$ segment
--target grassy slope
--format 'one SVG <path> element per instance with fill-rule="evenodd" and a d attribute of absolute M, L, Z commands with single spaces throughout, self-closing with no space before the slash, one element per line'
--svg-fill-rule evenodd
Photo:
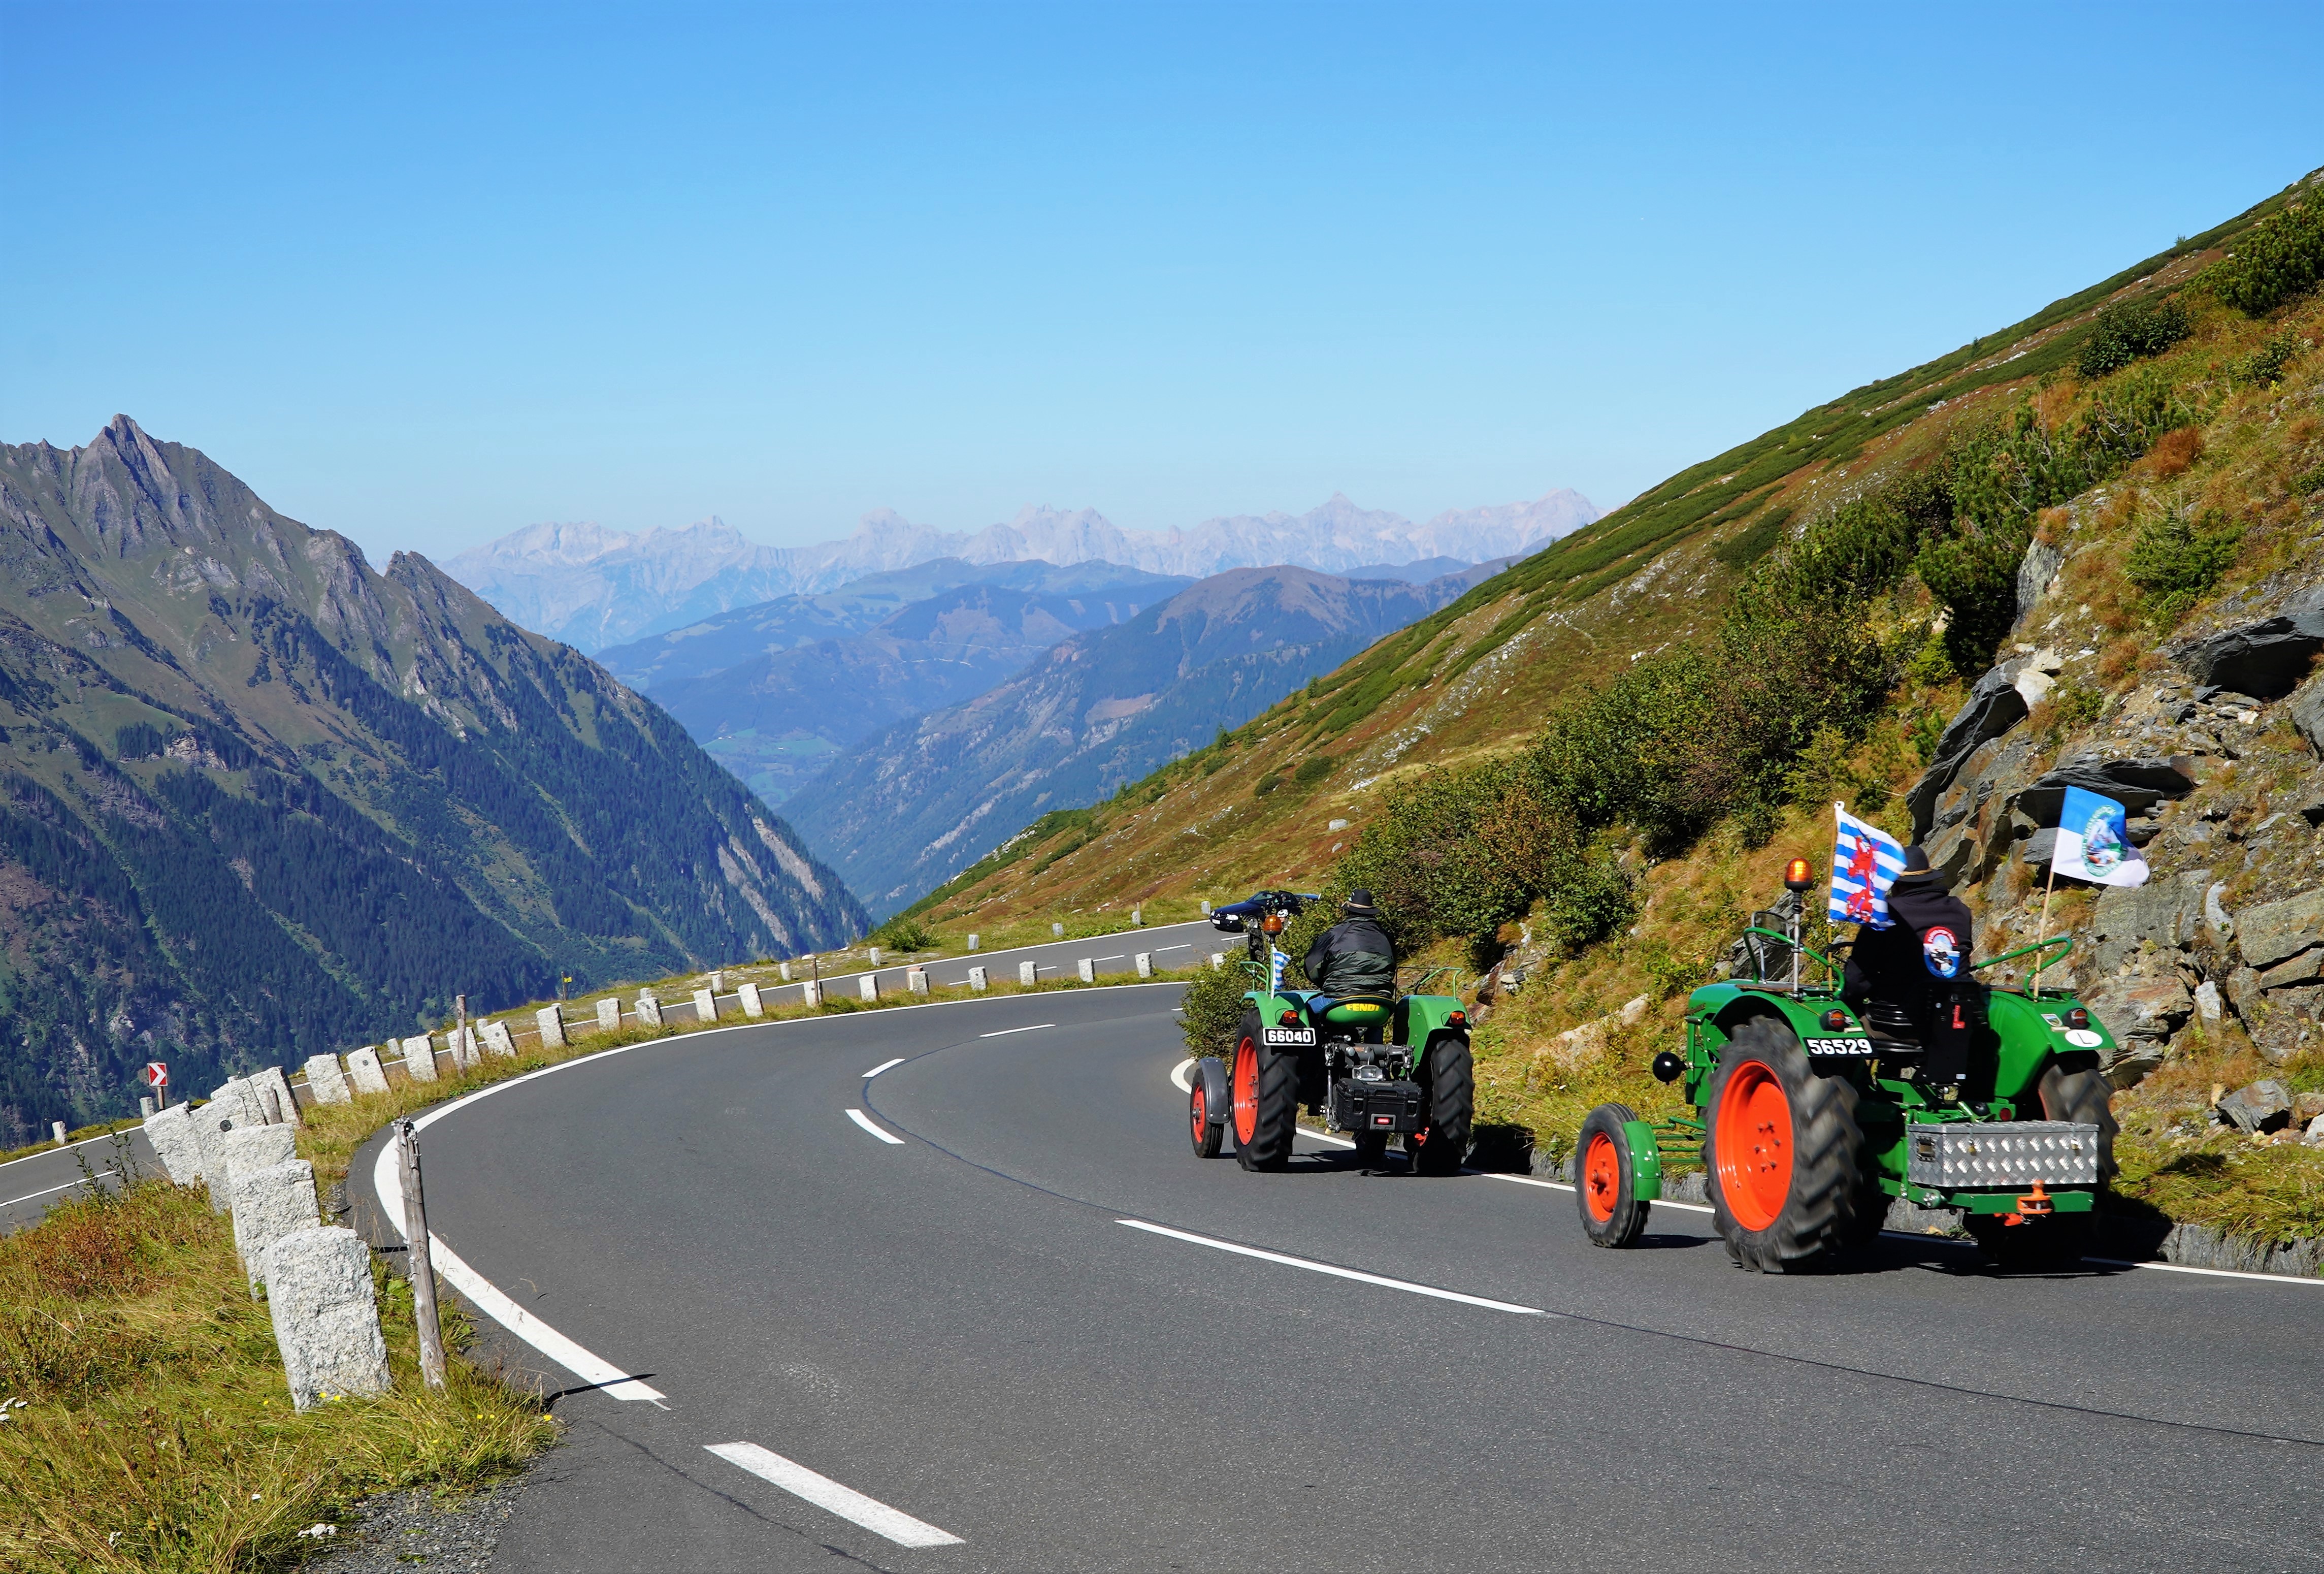
<path fill-rule="evenodd" d="M 912 910 L 938 931 L 1011 930 L 1143 906 L 1151 921 L 1270 884 L 1315 889 L 1383 782 L 1519 746 L 1561 693 L 1713 624 L 1732 565 L 1776 539 L 1776 510 L 1804 517 L 1934 451 L 1957 424 L 2042 391 L 2045 401 L 2073 396 L 2072 365 L 2100 304 L 2179 285 L 2222 254 L 2245 225 L 2281 207 L 2288 192 L 1988 338 L 1845 397 L 1682 474 L 1341 668 L 1226 740 L 1091 809 L 1053 815 Z M 1782 857 L 1830 856 L 1829 810 L 1794 811 L 1766 847 L 1748 850 L 1721 829 L 1684 856 L 1642 870 L 1646 906 L 1631 935 L 1538 971 L 1525 991 L 1499 1004 L 1479 1038 L 1481 1117 L 1526 1125 L 1554 1151 L 1593 1103 L 1613 1096 L 1658 1109 L 1672 1097 L 1639 1069 L 1653 1049 L 1673 1042 L 1683 995 L 1753 909 L 1773 900 Z M 2258 1061 L 2234 1030 L 2178 1046 L 2173 1068 L 2124 1101 L 2126 1189 L 2185 1218 L 2282 1236 L 2324 1233 L 2324 1153 L 2280 1147 L 2248 1154 L 2211 1135 L 2192 1143 L 2218 1158 L 2163 1171 L 2185 1154 L 2190 1089 L 2249 1079 Z M 2319 360 L 2310 355 L 2277 390 L 2232 394 L 2211 414 L 2204 458 L 2182 477 L 2144 476 L 2157 501 L 2227 507 L 2237 518 L 2297 520 L 2288 477 L 2311 466 Z M 2107 544 L 2068 588 L 2088 608 L 2043 639 L 2090 641 L 2104 657 L 2077 681 L 2115 698 L 2161 662 L 2120 569 L 2134 521 L 2123 507 L 2088 522 Z M 1914 722 L 1959 705 L 1960 684 L 1909 684 L 1853 756 L 1803 787 L 1802 801 L 1888 801 L 1887 819 L 1923 766 Z M 2218 310 L 2163 364 L 2196 381 L 2288 325 L 2324 341 L 2324 320 L 2312 298 L 2263 324 Z M 2324 573 L 2313 529 L 2260 532 L 2220 594 L 2290 566 Z M 1971 896 L 1987 932 L 2032 932 L 2032 916 L 2006 881 Z M 1650 1014 L 1578 1053 L 1557 1037 L 1644 994 Z M 2068 753 L 2092 730 L 2039 715 L 2050 746 Z M 2294 1086 L 2324 1085 L 2324 1061 L 2291 1067 Z M 1290 773 L 1321 756 L 1330 772 L 1304 784 Z"/>

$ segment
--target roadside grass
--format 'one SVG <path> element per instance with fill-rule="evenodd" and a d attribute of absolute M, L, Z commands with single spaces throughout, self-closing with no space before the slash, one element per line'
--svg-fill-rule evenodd
<path fill-rule="evenodd" d="M 265 1304 L 250 1299 L 226 1217 L 213 1215 L 204 1191 L 146 1176 L 125 1188 L 62 1203 L 40 1225 L 0 1240 L 0 1389 L 13 1401 L 0 1440 L 0 1568 L 211 1572 L 289 1568 L 329 1542 L 300 1534 L 315 1524 L 342 1523 L 357 1499 L 372 1492 L 415 1486 L 463 1491 L 512 1470 L 554 1439 L 555 1427 L 537 1400 L 457 1357 L 440 1393 L 421 1385 L 409 1289 L 374 1267 L 395 1391 L 381 1399 L 338 1401 L 300 1416 L 291 1409 Z M 464 1346 L 469 1330 L 447 1305 L 447 1339 Z"/>
<path fill-rule="evenodd" d="M 12 1399 L 0 1434 L 0 1569 L 152 1570 L 168 1574 L 290 1568 L 331 1543 L 300 1534 L 318 1523 L 343 1523 L 360 1497 L 414 1486 L 457 1495 L 512 1471 L 555 1440 L 557 1427 L 534 1395 L 456 1354 L 444 1392 L 429 1393 L 420 1381 L 410 1285 L 374 1262 L 395 1389 L 382 1399 L 337 1402 L 302 1416 L 291 1410 L 265 1303 L 250 1299 L 227 1217 L 212 1214 L 205 1190 L 138 1173 L 122 1137 L 111 1161 L 132 1183 L 57 1206 L 42 1223 L 0 1240 L 0 1398 Z M 302 1108 L 298 1152 L 313 1164 L 319 1193 L 344 1183 L 355 1152 L 388 1121 L 545 1067 L 644 1042 L 742 1024 L 733 1020 L 589 1033 L 562 1050 L 530 1049 L 424 1083 L 396 1078 L 386 1093 Z M 774 1023 L 981 996 L 954 990 L 770 1010 Z M 1111 975 L 1102 983 L 1047 979 L 1028 989 L 996 979 L 988 995 L 1065 993 L 1147 981 Z M 474 1334 L 452 1294 L 438 1289 L 447 1347 L 466 1349 Z M 1195 970 L 1157 971 L 1154 982 L 1185 982 Z"/>
<path fill-rule="evenodd" d="M 2114 1189 L 2119 1197 L 2159 1209 L 2175 1221 L 2196 1224 L 2253 1239 L 2279 1244 L 2324 1236 L 2324 1150 L 2301 1145 L 2296 1124 L 2289 1132 L 2258 1139 L 2213 1121 L 2210 1111 L 2216 1089 L 2234 1089 L 2262 1077 L 2277 1079 L 2294 1091 L 2324 1089 L 2324 1051 L 2310 1051 L 2273 1066 L 2264 1061 L 2240 1033 L 2228 1027 L 2208 1038 L 2194 1031 L 2181 1032 L 2164 1064 L 2135 1088 L 2116 1096 L 2114 1107 L 2122 1128 L 2116 1150 L 2121 1172 Z"/>

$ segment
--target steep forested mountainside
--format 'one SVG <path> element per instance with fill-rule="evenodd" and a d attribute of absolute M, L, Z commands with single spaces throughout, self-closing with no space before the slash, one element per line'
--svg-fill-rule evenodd
<path fill-rule="evenodd" d="M 1063 641 L 1014 677 L 964 704 L 898 723 L 852 749 L 785 805 L 792 819 L 833 860 L 875 912 L 890 911 L 950 876 L 1055 806 L 1083 804 L 1242 723 L 1379 638 L 1443 606 L 1499 567 L 1493 563 L 1417 586 L 1396 580 L 1355 581 L 1300 568 L 1240 569 L 1204 580 L 1122 624 Z"/>
<path fill-rule="evenodd" d="M 969 701 L 1073 634 L 1123 621 L 1186 583 L 1183 580 L 1145 576 L 1151 585 L 1095 595 L 1040 594 L 989 583 L 963 585 L 908 605 L 861 633 L 768 652 L 715 670 L 657 679 L 650 691 L 715 756 L 770 804 L 783 805 L 846 747 L 906 718 Z M 692 653 L 684 644 L 661 663 L 665 671 L 688 660 Z"/>
<path fill-rule="evenodd" d="M 120 416 L 86 449 L 0 445 L 0 1143 L 48 1122 L 134 1110 L 133 1074 L 149 1058 L 171 1061 L 175 1087 L 206 1089 L 227 1069 L 346 1047 L 439 1017 L 457 992 L 483 1008 L 553 993 L 561 976 L 603 981 L 837 942 L 864 922 L 845 886 L 661 712 L 574 651 L 515 627 L 420 557 L 398 553 L 383 575 L 346 538 L 284 518 L 198 451 L 152 439 Z"/>

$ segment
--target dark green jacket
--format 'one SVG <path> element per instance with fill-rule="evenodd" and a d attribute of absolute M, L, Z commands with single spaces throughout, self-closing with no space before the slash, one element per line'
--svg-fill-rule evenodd
<path fill-rule="evenodd" d="M 1396 959 L 1395 947 L 1384 930 L 1371 919 L 1349 917 L 1317 937 L 1301 965 L 1311 985 L 1326 995 L 1337 998 L 1360 995 L 1391 995 L 1394 987 Z"/>

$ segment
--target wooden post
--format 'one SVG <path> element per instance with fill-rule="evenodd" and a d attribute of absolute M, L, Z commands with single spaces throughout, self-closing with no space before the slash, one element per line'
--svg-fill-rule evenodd
<path fill-rule="evenodd" d="M 396 1121 L 392 1139 L 396 1143 L 408 1251 L 407 1265 L 413 1292 L 421 1372 L 427 1386 L 441 1390 L 446 1383 L 446 1364 L 434 1284 L 416 1127 L 409 1119 Z"/>

